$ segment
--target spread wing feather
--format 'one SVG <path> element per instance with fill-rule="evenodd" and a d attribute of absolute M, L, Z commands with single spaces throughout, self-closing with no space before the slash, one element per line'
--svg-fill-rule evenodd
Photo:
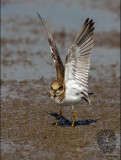
<path fill-rule="evenodd" d="M 63 80 L 64 78 L 64 67 L 62 62 L 57 48 L 52 36 L 48 30 L 46 28 L 44 22 L 39 13 L 37 13 L 38 16 L 41 21 L 43 28 L 47 36 L 50 47 L 51 53 L 52 53 L 52 57 L 54 61 L 56 69 L 57 77 L 58 80 Z"/>
<path fill-rule="evenodd" d="M 65 64 L 65 83 L 68 91 L 66 92 L 69 93 L 69 87 L 72 92 L 73 85 L 72 87 L 71 84 L 74 85 L 74 83 L 77 87 L 79 92 L 86 93 L 84 94 L 88 95 L 88 74 L 90 63 L 90 54 L 93 46 L 94 36 L 94 26 L 93 28 L 94 23 L 93 20 L 90 20 L 89 22 L 89 17 L 84 23 L 80 30 L 77 34 L 69 50 L 68 51 Z"/>

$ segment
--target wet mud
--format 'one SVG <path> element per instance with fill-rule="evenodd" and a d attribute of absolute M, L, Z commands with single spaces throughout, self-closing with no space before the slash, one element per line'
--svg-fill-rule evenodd
<path fill-rule="evenodd" d="M 90 96 L 91 102 L 91 106 L 84 101 L 81 101 L 75 108 L 77 115 L 75 122 L 75 127 L 71 127 L 73 116 L 71 106 L 65 106 L 63 109 L 63 114 L 57 128 L 55 124 L 58 119 L 60 107 L 49 99 L 49 92 L 51 81 L 56 78 L 55 68 L 52 60 L 47 41 L 39 22 L 37 18 L 33 18 L 25 13 L 16 15 L 9 15 L 7 11 L 4 10 L 5 16 L 2 15 L 2 31 L 1 42 L 2 46 L 1 51 L 1 127 L 1 160 L 21 160 L 25 159 L 32 160 L 39 160 L 43 159 L 48 160 L 62 159 L 66 160 L 70 159 L 97 160 L 120 160 L 120 80 L 119 43 L 119 31 L 116 26 L 108 30 L 103 28 L 96 30 L 95 37 L 95 44 L 91 59 L 91 64 L 89 76 L 89 92 L 94 92 L 94 94 Z M 63 62 L 65 58 L 67 50 L 76 33 L 77 28 L 73 30 L 69 29 L 69 31 L 67 26 L 65 28 L 59 24 L 60 28 L 56 30 L 56 20 L 52 27 L 51 20 L 47 20 L 46 25 L 49 25 L 49 29 L 53 34 L 53 36 L 57 43 Z M 108 129 L 113 130 L 117 138 L 114 152 L 105 154 L 100 150 L 97 141 L 97 134 L 103 129 Z M 97 3 L 92 3 L 96 5 L 86 5 L 84 1 L 68 3 L 62 1 L 62 4 L 68 9 L 78 4 L 96 11 L 96 7 L 101 10 L 105 10 L 106 9 L 117 17 L 118 12 L 116 8 L 117 6 L 112 3 L 108 6 L 108 1 L 102 1 L 100 5 Z M 13 1 L 2 1 L 2 7 L 8 7 L 13 4 L 19 7 L 23 4 L 27 4 L 27 0 L 18 4 Z M 110 19 L 113 27 L 113 21 L 118 22 L 118 18 L 114 19 Z M 59 2 L 52 1 L 52 4 L 56 4 Z M 39 2 L 37 1 L 35 2 L 36 6 Z M 45 6 L 44 2 L 41 2 L 43 6 Z M 94 0 L 90 2 L 95 2 Z"/>
<path fill-rule="evenodd" d="M 47 81 L 43 79 L 17 82 L 13 80 L 2 81 L 3 92 L 4 94 L 4 87 L 8 89 L 5 97 L 3 97 L 1 106 L 2 112 L 2 134 L 2 159 L 57 159 L 61 159 L 62 157 L 66 159 L 72 158 L 75 159 L 80 158 L 87 159 L 102 159 L 103 155 L 107 159 L 118 159 L 119 155 L 119 139 L 120 117 L 119 113 L 120 109 L 119 100 L 119 79 L 115 79 L 110 82 L 100 79 L 97 81 L 92 78 L 89 80 L 90 86 L 90 91 L 93 91 L 95 94 L 91 96 L 92 105 L 90 106 L 82 102 L 75 107 L 77 114 L 78 119 L 76 119 L 74 128 L 71 127 L 73 116 L 72 118 L 73 113 L 72 112 L 71 107 L 64 107 L 63 112 L 63 116 L 60 120 L 58 127 L 56 129 L 55 124 L 58 118 L 59 109 L 60 109 L 58 105 L 53 103 L 49 100 L 48 91 L 50 87 L 49 84 L 52 81 Z M 99 150 L 97 143 L 97 133 L 104 129 L 110 129 L 114 131 L 118 138 L 117 145 L 113 154 L 105 155 Z"/>

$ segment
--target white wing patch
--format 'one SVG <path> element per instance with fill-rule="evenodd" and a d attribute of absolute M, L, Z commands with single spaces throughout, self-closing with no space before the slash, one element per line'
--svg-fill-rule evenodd
<path fill-rule="evenodd" d="M 53 52 L 53 51 L 51 47 L 50 48 L 52 54 Z"/>

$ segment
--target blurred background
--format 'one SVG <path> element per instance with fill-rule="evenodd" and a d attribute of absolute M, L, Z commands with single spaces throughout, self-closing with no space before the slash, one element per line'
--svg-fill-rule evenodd
<path fill-rule="evenodd" d="M 20 160 L 27 159 L 31 160 L 46 159 L 52 160 L 59 159 L 64 159 L 103 160 L 120 160 L 120 84 L 120 0 L 34 0 L 1 0 L 1 93 L 2 91 L 1 100 L 1 160 Z M 54 65 L 49 47 L 48 42 L 36 12 L 37 12 L 44 18 L 46 27 L 53 35 L 60 53 L 63 63 L 65 63 L 66 54 L 71 44 L 73 39 L 86 19 L 89 18 L 94 20 L 95 24 L 95 34 L 94 47 L 91 56 L 91 65 L 89 75 L 89 92 L 94 92 L 95 94 L 91 96 L 92 106 L 88 106 L 86 103 L 82 102 L 76 106 L 77 114 L 80 124 L 71 129 L 70 125 L 72 121 L 72 111 L 70 106 L 65 107 L 63 112 L 67 125 L 60 122 L 58 129 L 53 125 L 56 121 L 59 110 L 59 106 L 50 101 L 49 96 L 50 82 L 56 78 L 56 74 Z M 115 151 L 109 154 L 105 154 L 98 148 L 96 135 L 101 131 L 107 129 L 113 130 L 117 138 Z M 55 113 L 48 114 L 53 111 Z"/>
<path fill-rule="evenodd" d="M 116 75 L 119 76 L 119 71 L 118 67 L 119 63 L 120 32 L 119 9 L 120 5 L 119 0 L 114 1 L 112 0 L 101 1 L 97 0 L 79 0 L 73 1 L 69 0 L 63 1 L 65 0 L 34 0 L 36 1 L 28 0 L 23 0 L 19 1 L 13 0 L 5 0 L 1 2 L 1 25 L 2 33 L 1 31 L 2 55 L 2 79 L 14 79 L 18 80 L 37 79 L 41 77 L 49 78 L 54 77 L 55 69 L 51 58 L 51 54 L 49 48 L 48 42 L 45 36 L 40 22 L 36 14 L 37 11 L 45 20 L 46 26 L 50 31 L 53 35 L 56 42 L 62 58 L 64 62 L 68 50 L 75 35 L 78 31 L 83 23 L 88 17 L 94 20 L 95 24 L 95 43 L 92 55 L 91 64 L 92 68 L 98 69 L 105 77 L 110 76 L 107 71 L 111 69 L 112 65 L 116 65 L 115 70 L 116 68 Z M 91 72 L 97 76 L 96 72 Z"/>

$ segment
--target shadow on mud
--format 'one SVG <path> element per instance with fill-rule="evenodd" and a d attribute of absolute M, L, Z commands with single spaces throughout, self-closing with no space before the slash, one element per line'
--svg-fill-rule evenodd
<path fill-rule="evenodd" d="M 96 121 L 100 119 L 88 119 L 86 120 L 75 120 L 74 127 L 76 126 L 83 125 L 89 125 L 95 122 L 98 122 Z M 68 127 L 72 125 L 72 121 L 70 121 L 64 117 L 62 115 L 58 123 L 59 124 L 57 125 L 62 127 L 63 126 Z M 58 120 L 59 118 L 59 114 L 54 112 L 53 112 L 49 113 L 49 114 L 54 117 Z M 52 123 L 52 125 L 55 125 L 57 123 Z"/>

